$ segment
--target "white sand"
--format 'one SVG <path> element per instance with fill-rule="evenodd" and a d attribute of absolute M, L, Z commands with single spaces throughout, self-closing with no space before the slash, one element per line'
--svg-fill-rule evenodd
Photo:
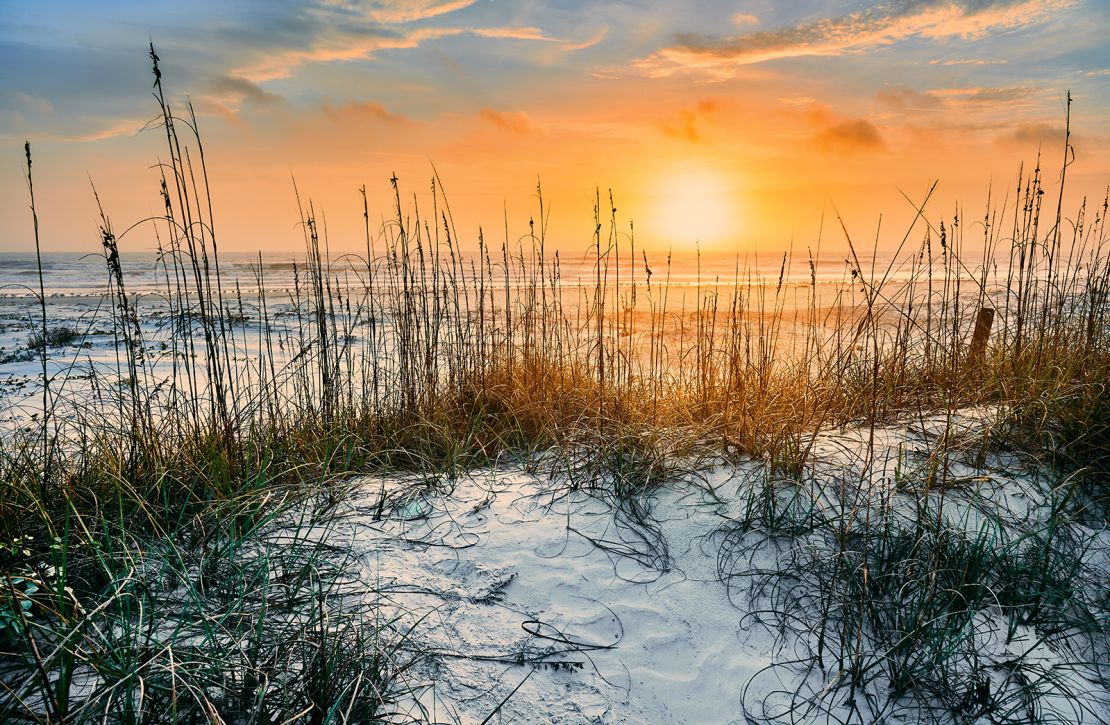
<path fill-rule="evenodd" d="M 729 603 L 716 576 L 716 548 L 705 538 L 720 522 L 716 508 L 695 491 L 668 488 L 655 503 L 673 560 L 665 572 L 600 549 L 583 536 L 642 551 L 644 544 L 616 526 L 611 509 L 599 500 L 580 494 L 557 500 L 541 493 L 544 481 L 522 474 L 502 474 L 464 480 L 450 497 L 430 499 L 429 519 L 388 522 L 380 527 L 359 523 L 359 545 L 373 552 L 368 573 L 418 624 L 414 644 L 449 654 L 527 660 L 524 666 L 449 657 L 439 659 L 436 690 L 422 698 L 433 720 L 482 720 L 524 677 L 529 679 L 501 710 L 505 722 L 726 722 L 738 716 L 740 687 L 764 664 L 773 642 L 763 630 L 737 631 L 739 611 Z M 612 649 L 579 651 L 559 639 Z M 401 538 L 435 543 L 429 547 L 400 542 Z"/>
<path fill-rule="evenodd" d="M 403 716 L 436 722 L 482 722 L 519 685 L 490 722 L 565 723 L 744 723 L 743 705 L 762 708 L 770 691 L 791 684 L 776 682 L 781 671 L 766 667 L 793 658 L 795 641 L 750 613 L 751 599 L 734 584 L 731 593 L 718 577 L 719 529 L 747 486 L 763 475 L 760 463 L 743 466 L 719 466 L 660 488 L 647 502 L 662 538 L 651 547 L 608 502 L 584 493 L 567 493 L 543 474 L 529 474 L 518 468 L 473 474 L 458 481 L 451 493 L 410 498 L 376 521 L 382 485 L 391 497 L 420 486 L 414 481 L 367 479 L 346 523 L 353 545 L 364 557 L 366 586 L 382 591 L 401 629 L 413 628 L 405 651 L 432 653 L 406 675 L 406 684 L 419 688 L 420 696 L 405 705 Z M 945 422 L 937 417 L 926 422 L 877 430 L 876 454 L 866 474 L 887 487 L 895 466 L 927 459 Z M 1016 520 L 1036 516 L 1020 479 L 986 476 L 979 468 L 972 486 L 990 493 L 969 494 L 953 505 L 953 516 L 974 529 L 973 501 L 1007 507 Z M 871 437 L 869 431 L 847 430 L 820 437 L 815 448 L 816 470 L 845 472 L 860 464 L 859 449 Z M 984 642 L 984 656 L 1003 660 L 1030 648 L 1032 632 L 1023 632 L 1007 645 L 994 634 Z M 1109 712 L 1073 713 L 1062 699 L 1056 703 L 1063 721 L 1107 722 Z M 1106 692 L 1068 668 L 1068 680 L 1082 685 L 1097 709 Z M 771 545 L 757 550 L 751 568 L 774 567 L 780 551 Z M 1047 668 L 1060 665 L 1064 660 L 1043 643 L 1034 655 Z M 950 475 L 972 476 L 972 466 L 955 461 Z M 958 416 L 974 438 L 976 416 Z"/>

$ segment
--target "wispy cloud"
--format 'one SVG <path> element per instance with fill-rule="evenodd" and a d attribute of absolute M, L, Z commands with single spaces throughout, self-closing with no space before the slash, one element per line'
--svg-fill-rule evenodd
<path fill-rule="evenodd" d="M 608 31 L 605 24 L 574 24 L 536 9 L 515 11 L 480 0 L 307 0 L 295 3 L 248 0 L 202 8 L 187 21 L 169 28 L 155 8 L 130 20 L 135 25 L 146 24 L 165 59 L 170 92 L 191 91 L 198 111 L 237 126 L 284 122 L 307 108 L 319 114 L 322 99 L 359 102 L 366 99 L 359 81 L 348 85 L 328 82 L 329 71 L 318 66 L 374 60 L 390 63 L 382 54 L 402 52 L 453 38 L 478 38 L 484 42 L 444 46 L 442 58 L 464 53 L 477 67 L 502 50 L 500 43 L 532 43 L 554 54 L 600 43 Z M 42 137 L 47 133 L 71 139 L 88 138 L 93 127 L 97 137 L 119 135 L 120 119 L 145 119 L 148 99 L 141 89 L 149 86 L 149 70 L 142 47 L 146 31 L 138 39 L 106 22 L 94 32 L 99 46 L 91 49 L 69 41 L 67 33 L 58 31 L 74 21 L 27 12 L 38 34 L 16 39 L 0 28 L 0 59 L 19 58 L 19 65 L 38 69 L 36 73 L 0 82 L 0 113 L 9 114 L 12 121 L 0 124 L 0 136 L 25 127 Z M 412 63 L 411 86 L 440 85 L 451 90 L 449 80 L 430 76 L 428 55 Z M 538 64 L 537 54 L 513 49 L 523 65 Z M 364 82 L 378 93 L 391 82 L 379 76 Z M 573 31 L 573 43 L 564 44 L 564 35 Z M 404 109 L 403 99 L 391 103 Z"/>
<path fill-rule="evenodd" d="M 878 101 L 891 108 L 899 110 L 939 110 L 944 104 L 944 100 L 932 92 L 920 92 L 905 86 L 895 86 L 890 88 L 881 90 L 875 94 Z"/>
<path fill-rule="evenodd" d="M 1025 103 L 1037 95 L 1038 89 L 1026 86 L 939 88 L 921 91 L 901 85 L 883 89 L 876 93 L 876 99 L 891 109 L 900 110 L 930 110 L 955 109 L 966 111 L 974 107 L 988 107 L 993 110 Z"/>
<path fill-rule="evenodd" d="M 606 26 L 585 40 L 578 42 L 566 42 L 560 46 L 561 49 L 570 52 L 587 49 L 601 43 L 607 36 L 610 29 Z"/>
<path fill-rule="evenodd" d="M 256 84 L 244 78 L 230 75 L 223 75 L 210 82 L 206 97 L 226 103 L 234 107 L 244 104 L 249 104 L 257 106 L 270 106 L 283 100 L 280 96 L 266 91 Z"/>
<path fill-rule="evenodd" d="M 478 114 L 479 119 L 502 131 L 516 134 L 527 135 L 538 132 L 538 128 L 528 115 L 522 112 L 499 112 L 489 108 L 482 108 Z"/>
<path fill-rule="evenodd" d="M 432 25 L 420 22 L 458 12 L 476 4 L 477 0 L 314 0 L 289 17 L 280 17 L 281 27 L 289 26 L 285 32 L 273 34 L 280 42 L 250 38 L 244 40 L 256 46 L 245 54 L 248 60 L 228 73 L 256 84 L 289 76 L 299 67 L 315 63 L 338 62 L 370 59 L 382 51 L 412 49 L 430 41 L 467 35 L 498 40 L 538 41 L 556 43 L 559 39 L 548 35 L 543 29 L 534 26 L 469 23 L 463 24 L 453 17 Z"/>
<path fill-rule="evenodd" d="M 53 105 L 48 100 L 35 95 L 16 91 L 6 93 L 5 104 L 10 106 L 30 113 L 34 116 L 42 118 L 49 117 L 55 115 L 55 110 Z"/>
<path fill-rule="evenodd" d="M 368 2 L 361 0 L 323 0 L 319 5 L 335 10 L 347 13 L 353 16 L 361 15 L 381 24 L 397 24 L 414 22 L 459 11 L 476 4 L 479 0 L 372 0 Z"/>
<path fill-rule="evenodd" d="M 455 12 L 474 5 L 478 0 L 385 0 L 373 4 L 376 8 L 371 11 L 374 17 L 382 23 L 395 23 L 412 22 Z"/>
<path fill-rule="evenodd" d="M 558 39 L 546 35 L 541 29 L 533 27 L 498 27 L 494 28 L 470 28 L 458 29 L 460 33 L 471 33 L 480 37 L 500 39 L 541 41 L 550 42 L 558 42 Z"/>
<path fill-rule="evenodd" d="M 428 28 L 404 32 L 382 27 L 369 27 L 356 32 L 349 29 L 332 28 L 319 33 L 306 47 L 276 48 L 268 50 L 250 64 L 236 70 L 233 74 L 255 83 L 260 83 L 286 77 L 298 67 L 311 63 L 351 60 L 367 58 L 382 50 L 413 48 L 428 40 L 459 34 L 460 30 L 445 28 Z"/>
<path fill-rule="evenodd" d="M 1039 92 L 1036 88 L 1028 86 L 1009 86 L 1005 87 L 970 87 L 935 89 L 930 93 L 952 103 L 968 105 L 988 105 L 995 108 L 1027 101 Z"/>
<path fill-rule="evenodd" d="M 322 107 L 323 114 L 337 124 L 356 123 L 354 124 L 380 123 L 394 125 L 407 125 L 413 123 L 410 119 L 402 115 L 391 112 L 383 104 L 372 102 L 348 104 L 336 107 L 329 103 Z"/>
<path fill-rule="evenodd" d="M 415 48 L 427 41 L 463 35 L 470 35 L 493 39 L 557 42 L 557 39 L 546 36 L 540 29 L 531 27 L 428 27 L 401 31 L 393 28 L 371 27 L 355 31 L 344 29 L 335 29 L 318 36 L 310 47 L 301 49 L 289 49 L 272 52 L 248 66 L 237 70 L 235 74 L 256 83 L 287 77 L 295 69 L 305 64 L 367 59 L 384 50 L 398 50 Z"/>
<path fill-rule="evenodd" d="M 929 65 L 956 66 L 974 66 L 1005 65 L 1009 61 L 1002 59 L 995 59 L 991 60 L 983 59 L 947 59 L 945 60 L 935 59 L 929 61 Z"/>
<path fill-rule="evenodd" d="M 834 56 L 867 51 L 911 38 L 939 40 L 948 38 L 977 39 L 991 33 L 1039 23 L 1066 8 L 1076 4 L 1077 0 L 894 0 L 857 12 L 769 31 L 751 32 L 728 38 L 692 33 L 677 34 L 674 43 L 639 61 L 636 65 L 650 75 L 665 76 L 684 70 L 701 71 L 720 76 L 732 74 L 738 66 L 802 56 Z"/>
<path fill-rule="evenodd" d="M 124 119 L 117 122 L 109 126 L 85 135 L 78 136 L 73 140 L 82 141 L 97 141 L 111 138 L 119 136 L 132 136 L 138 134 L 148 126 L 147 122 L 142 121 L 128 120 Z"/>

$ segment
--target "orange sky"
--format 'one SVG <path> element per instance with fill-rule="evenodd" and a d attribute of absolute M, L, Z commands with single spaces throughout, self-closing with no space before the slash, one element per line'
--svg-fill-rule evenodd
<path fill-rule="evenodd" d="M 1068 171 L 1072 196 L 1103 196 L 1110 179 L 1110 55 L 1105 46 L 1110 17 L 1103 0 L 905 0 L 887 3 L 503 2 L 499 0 L 427 0 L 360 2 L 318 0 L 314 3 L 200 7 L 180 16 L 138 4 L 113 3 L 95 15 L 76 4 L 67 12 L 4 6 L 0 34 L 0 62 L 25 71 L 0 82 L 0 144 L 6 161 L 0 182 L 0 251 L 32 248 L 21 163 L 23 139 L 30 139 L 45 249 L 95 252 L 97 215 L 89 184 L 90 175 L 117 229 L 158 210 L 156 161 L 165 155 L 158 130 L 135 133 L 155 112 L 144 45 L 151 35 L 160 50 L 167 87 L 178 104 L 188 93 L 198 109 L 208 155 L 219 237 L 224 250 L 297 250 L 302 243 L 291 178 L 326 216 L 332 252 L 362 248 L 361 184 L 369 190 L 373 218 L 391 209 L 390 175 L 426 206 L 433 162 L 445 184 L 463 243 L 472 245 L 482 224 L 489 240 L 501 241 L 507 209 L 511 238 L 526 234 L 539 176 L 551 216 L 549 246 L 579 254 L 590 244 L 593 191 L 613 189 L 623 228 L 634 219 L 638 243 L 654 250 L 726 250 L 744 254 L 813 246 L 824 213 L 826 251 L 844 248 L 833 205 L 861 244 L 870 247 L 882 214 L 881 246 L 895 245 L 913 211 L 901 192 L 919 199 L 935 179 L 941 180 L 929 209 L 936 220 L 962 202 L 967 218 L 982 218 L 987 192 L 1012 200 L 1016 171 L 1042 148 L 1051 190 L 1063 155 L 1064 93 L 1072 89 L 1075 163 Z M 152 248 L 154 232 L 142 226 L 125 239 L 126 250 Z"/>

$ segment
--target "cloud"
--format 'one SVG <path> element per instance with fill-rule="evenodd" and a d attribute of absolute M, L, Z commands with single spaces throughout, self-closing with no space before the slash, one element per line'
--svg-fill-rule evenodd
<path fill-rule="evenodd" d="M 434 28 L 403 32 L 386 28 L 366 28 L 358 32 L 342 29 L 333 29 L 319 34 L 307 48 L 276 49 L 267 53 L 250 65 L 238 70 L 236 75 L 257 83 L 286 77 L 298 67 L 306 64 L 337 61 L 348 61 L 368 58 L 382 50 L 415 48 L 425 41 L 460 34 L 461 30 L 448 28 Z"/>
<path fill-rule="evenodd" d="M 476 4 L 477 0 L 379 0 L 370 4 L 369 15 L 375 20 L 384 24 L 414 22 L 455 12 Z"/>
<path fill-rule="evenodd" d="M 444 15 L 464 9 L 476 4 L 477 0 L 316 0 L 317 11 L 322 14 L 340 14 L 355 18 L 365 18 L 380 24 L 406 24 Z"/>
<path fill-rule="evenodd" d="M 244 78 L 230 75 L 223 75 L 210 82 L 208 95 L 212 98 L 238 105 L 246 103 L 257 106 L 270 106 L 284 101 L 281 96 L 266 91 L 256 84 Z"/>
<path fill-rule="evenodd" d="M 1000 59 L 989 60 L 983 59 L 949 59 L 945 60 L 935 59 L 929 61 L 929 65 L 958 66 L 975 66 L 998 65 L 1008 64 L 1008 60 Z"/>
<path fill-rule="evenodd" d="M 201 98 L 197 100 L 195 107 L 199 115 L 215 116 L 240 129 L 248 129 L 248 124 L 242 120 L 236 112 L 226 105 L 216 100 L 209 98 Z"/>
<path fill-rule="evenodd" d="M 273 10 L 272 16 L 261 17 L 254 24 L 217 30 L 222 44 L 243 49 L 231 54 L 236 60 L 228 74 L 256 84 L 287 77 L 302 66 L 320 63 L 367 60 L 384 51 L 414 49 L 429 41 L 461 36 L 470 36 L 500 40 L 559 42 L 538 27 L 510 25 L 464 25 L 444 19 L 444 24 L 431 25 L 422 22 L 462 10 L 476 4 L 476 0 L 313 0 L 287 11 Z"/>
<path fill-rule="evenodd" d="M 1036 88 L 1025 86 L 1012 86 L 1008 87 L 973 87 L 942 89 L 931 91 L 932 94 L 939 96 L 946 100 L 967 105 L 987 105 L 998 106 L 1026 100 L 1038 92 Z"/>
<path fill-rule="evenodd" d="M 314 65 L 369 60 L 389 51 L 398 53 L 447 38 L 480 38 L 465 49 L 484 56 L 494 53 L 501 42 L 540 43 L 555 51 L 563 38 L 547 31 L 548 17 L 537 13 L 510 13 L 500 6 L 478 0 L 306 0 L 302 2 L 251 1 L 240 3 L 216 3 L 180 19 L 144 5 L 124 20 L 110 9 L 104 14 L 89 14 L 97 25 L 89 30 L 96 47 L 74 40 L 66 29 L 78 20 L 27 12 L 29 32 L 18 35 L 0 32 L 0 57 L 8 66 L 32 69 L 0 82 L 0 113 L 9 113 L 14 120 L 25 119 L 37 137 L 86 138 L 91 128 L 110 133 L 120 119 L 140 119 L 150 112 L 150 67 L 144 47 L 148 29 L 164 59 L 163 72 L 171 102 L 177 107 L 191 91 L 197 111 L 237 125 L 265 120 L 260 112 L 247 120 L 246 111 L 277 110 L 293 113 L 307 101 L 318 111 L 318 99 L 359 100 L 359 85 L 342 88 L 338 82 L 319 88 L 296 81 L 280 85 L 270 82 L 290 77 Z M 390 79 L 373 78 L 365 83 L 379 91 Z M 413 65 L 415 75 L 426 71 L 427 57 Z M 595 32 L 601 22 L 578 32 Z M 146 28 L 138 39 L 133 32 L 138 26 Z M 600 43 L 603 32 L 586 40 Z M 561 34 L 568 25 L 553 25 Z M 11 133 L 9 122 L 0 133 Z M 430 85 L 445 82 L 435 77 Z"/>
<path fill-rule="evenodd" d="M 358 124 L 363 125 L 372 124 L 408 125 L 413 122 L 405 116 L 391 112 L 379 103 L 368 102 L 347 104 L 337 107 L 326 102 L 322 107 L 323 114 L 337 124 Z"/>
<path fill-rule="evenodd" d="M 1065 137 L 1065 130 L 1063 126 L 1041 122 L 1025 122 L 1017 125 L 1012 132 L 1003 138 L 1003 140 L 1024 145 L 1047 145 L 1054 144 L 1063 145 Z"/>
<path fill-rule="evenodd" d="M 756 25 L 759 21 L 757 16 L 749 13 L 736 13 L 731 18 L 733 23 L 739 26 L 750 25 Z"/>
<path fill-rule="evenodd" d="M 6 73 L 0 83 L 0 113 L 12 113 L 10 122 L 0 117 L 0 135 L 28 135 L 32 139 L 78 139 L 93 135 L 107 137 L 127 133 L 116 129 L 122 119 L 141 119 L 154 111 L 149 104 L 150 69 L 143 52 L 137 43 L 129 48 L 121 44 L 95 48 L 66 45 L 53 45 L 29 33 L 26 39 L 6 38 L 0 30 L 0 66 L 20 71 Z"/>
<path fill-rule="evenodd" d="M 676 34 L 674 43 L 637 62 L 636 66 L 652 76 L 667 76 L 679 71 L 700 71 L 727 77 L 740 66 L 802 56 L 836 56 L 868 51 L 912 38 L 939 40 L 953 38 L 972 40 L 997 32 L 1036 24 L 1075 4 L 1079 0 L 892 0 L 851 14 L 809 22 L 772 31 L 751 32 L 731 37 L 718 37 L 694 33 Z"/>
<path fill-rule="evenodd" d="M 577 43 L 571 42 L 567 42 L 561 45 L 559 49 L 570 52 L 587 49 L 598 44 L 607 37 L 609 29 L 608 26 L 603 26 L 597 33 L 585 40 Z"/>
<path fill-rule="evenodd" d="M 523 40 L 558 42 L 558 39 L 547 36 L 541 29 L 532 27 L 499 27 L 497 28 L 473 28 L 459 29 L 459 33 L 471 33 L 480 37 L 500 39 Z"/>
<path fill-rule="evenodd" d="M 668 123 L 663 129 L 665 135 L 672 138 L 682 139 L 695 143 L 699 143 L 704 139 L 699 127 L 700 123 L 707 119 L 715 113 L 719 105 L 714 99 L 700 101 L 694 108 L 679 111 L 677 122 Z"/>
<path fill-rule="evenodd" d="M 23 112 L 29 112 L 33 116 L 43 118 L 55 116 L 55 110 L 53 105 L 47 99 L 34 95 L 17 91 L 13 91 L 8 94 L 7 102 L 4 105 L 13 109 L 18 109 Z"/>
<path fill-rule="evenodd" d="M 876 98 L 884 104 L 893 109 L 902 110 L 937 110 L 944 105 L 943 99 L 931 92 L 918 92 L 911 88 L 904 86 L 897 86 L 882 90 L 876 93 Z"/>
<path fill-rule="evenodd" d="M 921 91 L 905 86 L 894 86 L 876 92 L 876 99 L 889 108 L 895 110 L 931 111 L 944 110 L 954 110 L 967 111 L 975 109 L 995 110 L 1004 107 L 1011 107 L 1023 103 L 1038 93 L 1037 89 L 1025 86 L 944 88 Z"/>
<path fill-rule="evenodd" d="M 74 126 L 94 130 L 83 131 L 72 131 L 67 128 L 56 130 L 44 124 L 41 118 L 29 117 L 20 111 L 0 109 L 0 137 L 18 138 L 21 144 L 23 140 L 30 139 L 32 143 L 45 141 L 82 142 L 104 140 L 122 136 L 136 136 L 150 125 L 148 121 L 131 118 L 106 118 L 83 116 L 74 119 Z"/>
<path fill-rule="evenodd" d="M 849 119 L 836 124 L 818 133 L 814 139 L 819 147 L 827 151 L 846 152 L 871 151 L 883 148 L 885 144 L 879 130 L 871 123 L 864 119 Z"/>
<path fill-rule="evenodd" d="M 479 111 L 478 116 L 481 120 L 486 122 L 503 131 L 521 135 L 528 135 L 538 132 L 538 128 L 524 112 L 499 112 L 489 108 L 484 108 Z"/>
<path fill-rule="evenodd" d="M 427 41 L 463 35 L 472 35 L 491 39 L 557 42 L 555 38 L 546 36 L 540 29 L 531 27 L 430 27 L 402 31 L 394 28 L 380 27 L 367 27 L 353 30 L 348 28 L 340 29 L 333 28 L 319 34 L 310 47 L 301 49 L 275 50 L 252 64 L 236 71 L 235 75 L 257 83 L 286 77 L 299 66 L 314 63 L 369 59 L 382 50 L 412 49 Z"/>
<path fill-rule="evenodd" d="M 138 134 L 148 127 L 148 122 L 129 119 L 124 119 L 115 122 L 108 126 L 99 130 L 83 135 L 78 136 L 72 140 L 81 141 L 97 141 L 115 137 L 128 135 L 133 136 Z"/>

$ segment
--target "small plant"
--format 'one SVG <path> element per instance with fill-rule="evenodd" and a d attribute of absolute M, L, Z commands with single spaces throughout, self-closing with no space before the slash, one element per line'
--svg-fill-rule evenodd
<path fill-rule="evenodd" d="M 56 326 L 48 329 L 45 336 L 40 332 L 35 332 L 27 339 L 27 349 L 34 351 L 42 350 L 44 346 L 50 348 L 57 348 L 71 345 L 80 338 L 80 333 L 75 329 L 65 326 Z"/>
<path fill-rule="evenodd" d="M 13 641 L 17 641 L 22 638 L 27 630 L 27 621 L 34 617 L 34 596 L 39 593 L 40 589 L 39 585 L 31 579 L 17 576 L 8 576 L 5 585 L 5 589 L 0 595 L 0 639 L 8 638 Z"/>

